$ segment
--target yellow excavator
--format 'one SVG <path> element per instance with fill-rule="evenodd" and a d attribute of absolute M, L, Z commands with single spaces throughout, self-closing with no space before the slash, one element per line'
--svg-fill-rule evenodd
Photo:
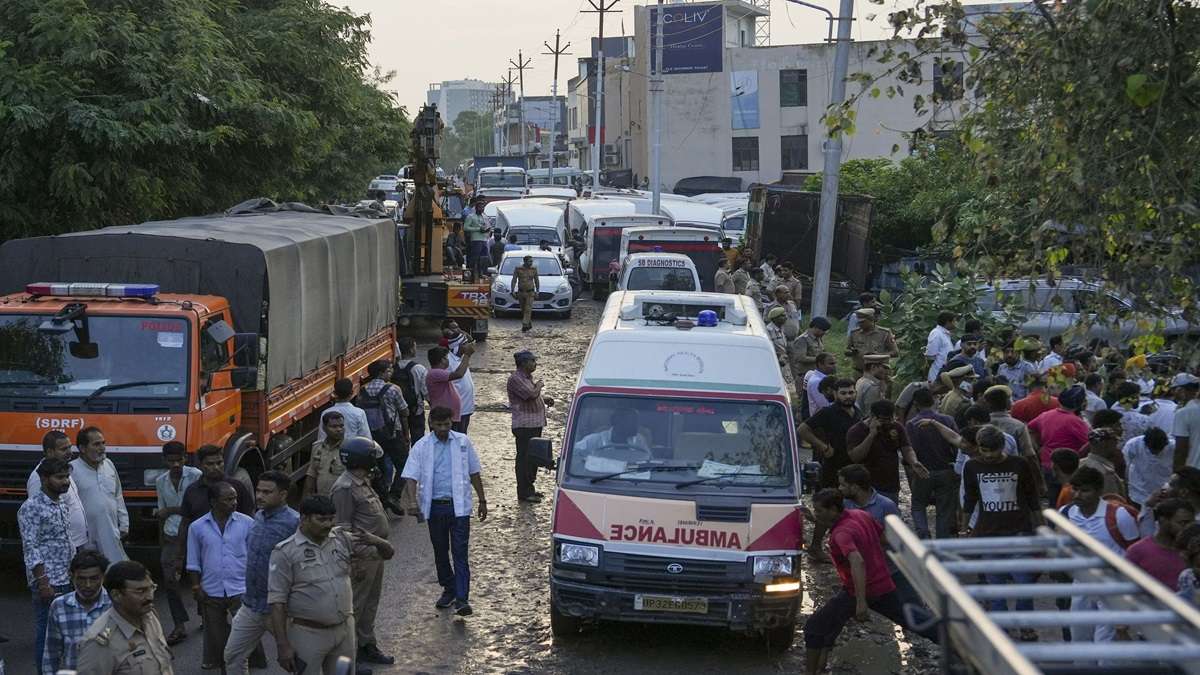
<path fill-rule="evenodd" d="M 398 322 L 401 327 L 409 326 L 416 318 L 440 322 L 445 319 L 454 319 L 463 331 L 470 333 L 477 340 L 485 340 L 488 333 L 488 319 L 491 313 L 491 281 L 488 277 L 474 278 L 460 266 L 446 265 L 443 257 L 445 241 L 455 214 L 448 214 L 444 209 L 450 190 L 448 185 L 440 184 L 436 172 L 440 137 L 444 126 L 435 104 L 421 107 L 414 122 L 410 136 L 411 179 L 414 183 L 414 194 L 405 207 L 400 225 L 400 238 L 402 249 L 401 289 L 402 301 Z"/>

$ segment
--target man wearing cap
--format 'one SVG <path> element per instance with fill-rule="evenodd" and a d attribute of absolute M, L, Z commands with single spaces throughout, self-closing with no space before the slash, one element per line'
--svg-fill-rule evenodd
<path fill-rule="evenodd" d="M 863 374 L 856 382 L 856 407 L 861 411 L 868 411 L 873 403 L 888 397 L 888 363 L 889 357 L 885 355 L 872 355 L 864 357 L 865 368 Z"/>
<path fill-rule="evenodd" d="M 938 412 L 957 420 L 960 416 L 973 402 L 969 394 L 970 389 L 963 390 L 964 382 L 968 385 L 976 379 L 975 370 L 969 365 L 963 365 L 939 374 L 938 379 L 948 390 L 943 397 L 939 406 Z"/>
<path fill-rule="evenodd" d="M 892 358 L 898 357 L 899 353 L 895 338 L 891 331 L 877 325 L 877 310 L 864 308 L 856 311 L 854 315 L 858 318 L 859 326 L 849 337 L 846 355 L 852 357 L 854 368 L 860 375 L 864 369 L 864 357 L 872 355 L 886 355 Z"/>
<path fill-rule="evenodd" d="M 1200 467 L 1200 398 L 1200 379 L 1189 373 L 1180 373 L 1171 381 L 1171 387 L 1176 393 L 1176 399 L 1180 407 L 1176 411 L 1171 432 L 1176 441 L 1174 468 L 1177 470 L 1184 466 Z"/>
<path fill-rule="evenodd" d="M 865 292 L 859 295 L 859 309 L 871 309 L 876 311 L 876 319 L 880 319 L 880 307 L 876 297 L 873 293 Z M 857 310 L 851 312 L 847 317 L 847 339 L 856 330 L 859 328 L 859 317 Z"/>
<path fill-rule="evenodd" d="M 511 285 L 514 294 L 521 304 L 522 320 L 522 331 L 526 332 L 532 329 L 532 312 L 533 304 L 540 287 L 538 271 L 534 265 L 532 256 L 526 255 L 523 259 L 523 263 L 514 270 Z"/>
<path fill-rule="evenodd" d="M 768 311 L 766 317 L 767 321 L 766 334 L 773 345 L 781 373 L 786 381 L 791 382 L 792 374 L 789 358 L 787 337 L 784 332 L 784 325 L 787 321 L 787 311 L 782 307 L 776 306 Z"/>
<path fill-rule="evenodd" d="M 537 467 L 530 460 L 528 452 L 531 439 L 539 437 L 546 423 L 546 408 L 553 405 L 553 399 L 543 395 L 544 383 L 541 379 L 535 380 L 531 377 L 537 366 L 536 356 L 527 349 L 514 354 L 516 368 L 508 379 L 506 388 L 512 420 L 512 432 L 515 438 L 516 449 L 515 468 L 518 501 L 536 503 L 543 501 L 544 496 L 534 489 Z"/>
<path fill-rule="evenodd" d="M 928 363 L 928 370 L 927 381 L 931 382 L 935 381 L 949 357 L 950 352 L 954 350 L 954 341 L 952 334 L 956 326 L 956 317 L 953 312 L 943 311 L 937 316 L 937 324 L 929 333 L 924 354 Z"/>
<path fill-rule="evenodd" d="M 789 345 L 788 353 L 793 379 L 799 389 L 801 417 L 806 419 L 807 415 L 806 391 L 802 384 L 807 373 L 816 366 L 816 358 L 823 350 L 823 337 L 832 326 L 826 317 L 814 317 L 810 322 L 808 329 L 796 337 Z"/>

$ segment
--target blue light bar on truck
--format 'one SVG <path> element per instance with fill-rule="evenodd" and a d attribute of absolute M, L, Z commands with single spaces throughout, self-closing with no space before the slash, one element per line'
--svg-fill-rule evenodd
<path fill-rule="evenodd" d="M 95 296 L 121 298 L 152 298 L 158 294 L 159 286 L 155 284 L 96 283 L 92 282 L 59 283 L 40 282 L 26 285 L 26 292 L 33 296 Z"/>

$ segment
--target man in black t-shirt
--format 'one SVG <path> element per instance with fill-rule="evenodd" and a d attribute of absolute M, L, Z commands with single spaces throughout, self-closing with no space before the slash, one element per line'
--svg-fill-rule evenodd
<path fill-rule="evenodd" d="M 863 464 L 870 471 L 873 487 L 899 504 L 901 458 L 912 476 L 922 479 L 928 478 L 928 471 L 917 458 L 909 443 L 904 427 L 895 421 L 895 405 L 887 399 L 872 403 L 869 417 L 851 427 L 846 438 L 847 454 L 851 462 Z"/>
<path fill-rule="evenodd" d="M 838 470 L 850 463 L 846 446 L 846 432 L 857 423 L 861 416 L 855 405 L 856 393 L 854 380 L 838 379 L 831 384 L 834 389 L 834 404 L 820 409 L 799 426 L 797 435 L 812 446 L 814 459 L 821 464 L 820 481 L 820 488 L 836 488 L 838 484 Z"/>

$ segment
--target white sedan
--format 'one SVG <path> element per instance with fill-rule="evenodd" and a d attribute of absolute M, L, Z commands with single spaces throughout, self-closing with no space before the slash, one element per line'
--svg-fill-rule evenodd
<path fill-rule="evenodd" d="M 572 288 L 568 280 L 572 270 L 563 267 L 557 255 L 551 252 L 541 251 L 506 251 L 498 268 L 490 268 L 489 273 L 493 276 L 492 293 L 493 308 L 497 317 L 506 312 L 520 312 L 520 303 L 515 296 L 515 291 L 512 286 L 514 271 L 522 264 L 525 256 L 531 256 L 539 275 L 539 291 L 535 298 L 532 310 L 536 313 L 554 313 L 564 318 L 570 317 L 573 299 Z"/>

